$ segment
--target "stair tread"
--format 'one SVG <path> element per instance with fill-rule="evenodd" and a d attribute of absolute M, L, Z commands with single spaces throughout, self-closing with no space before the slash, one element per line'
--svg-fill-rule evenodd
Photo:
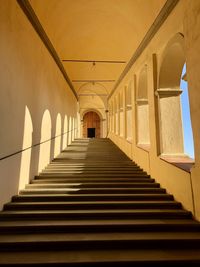
<path fill-rule="evenodd" d="M 0 252 L 0 264 L 7 264 L 5 265 L 16 263 L 20 265 L 23 265 L 27 263 L 34 264 L 44 264 L 48 261 L 49 264 L 65 264 L 65 266 L 71 266 L 74 264 L 81 264 L 78 266 L 89 266 L 88 264 L 92 264 L 91 266 L 95 266 L 94 264 L 118 264 L 122 264 L 119 266 L 130 263 L 130 267 L 133 263 L 140 267 L 139 263 L 140 264 L 145 264 L 145 266 L 150 266 L 150 264 L 158 266 L 165 264 L 164 266 L 171 266 L 172 263 L 176 264 L 185 262 L 186 266 L 199 266 L 200 262 L 200 249 L 184 250 L 184 254 L 182 249 L 169 249 L 171 248 L 163 249 L 153 249 L 148 249 L 108 249 L 103 249 L 99 250 L 95 249 L 89 251 L 85 249 L 79 250 L 48 251 L 34 252 L 35 251 L 23 252 Z"/>
<path fill-rule="evenodd" d="M 160 209 L 144 209 L 140 210 L 136 209 L 125 209 L 127 210 L 122 209 L 112 210 L 113 209 L 99 210 L 86 210 L 80 209 L 82 210 L 54 210 L 48 211 L 50 210 L 45 210 L 39 211 L 41 210 L 33 211 L 3 211 L 0 213 L 0 217 L 4 216 L 6 214 L 50 214 L 92 214 L 96 213 L 103 214 L 109 214 L 118 213 L 120 214 L 133 213 L 137 214 L 144 213 L 152 214 L 157 213 L 174 213 L 174 214 L 178 213 L 182 214 L 190 214 L 190 212 L 185 210 L 179 209 L 164 209 L 166 210 Z"/>
<path fill-rule="evenodd" d="M 185 232 L 187 231 L 181 232 L 156 232 L 152 231 L 153 232 L 133 232 L 125 233 L 127 232 L 103 233 L 46 233 L 40 234 L 35 233 L 31 234 L 6 234 L 0 235 L 0 242 L 5 244 L 11 242 L 15 243 L 26 242 L 54 242 L 56 243 L 60 241 L 72 242 L 73 241 L 85 241 L 83 242 L 92 241 L 108 241 L 135 240 L 139 240 L 143 241 L 150 240 L 172 240 L 170 241 L 178 240 L 191 240 L 191 239 L 200 241 L 200 232 Z"/>
<path fill-rule="evenodd" d="M 166 264 L 187 263 L 190 267 L 192 262 L 200 266 L 200 223 L 192 219 L 192 213 L 182 208 L 181 203 L 174 200 L 173 196 L 169 194 L 144 171 L 132 161 L 110 141 L 106 139 L 92 139 L 90 140 L 78 140 L 66 149 L 39 174 L 17 196 L 13 196 L 12 202 L 5 204 L 4 209 L 0 214 L 0 266 L 4 264 L 33 265 L 45 266 L 49 264 L 67 266 L 100 266 L 107 263 L 123 266 L 145 266 L 149 266 L 149 263 L 154 263 L 158 266 Z"/>
<path fill-rule="evenodd" d="M 84 225 L 93 226 L 93 225 L 102 226 L 111 225 L 109 226 L 120 225 L 136 225 L 140 226 L 145 225 L 168 225 L 166 226 L 172 225 L 179 226 L 183 225 L 196 226 L 200 229 L 200 223 L 191 219 L 117 219 L 119 220 L 111 219 L 102 219 L 96 220 L 98 219 L 90 220 L 92 219 L 72 220 L 60 220 L 56 219 L 54 220 L 39 220 L 29 221 L 25 220 L 25 221 L 21 220 L 15 221 L 0 221 L 0 227 L 5 226 L 5 227 L 14 226 L 55 226 L 53 225 L 60 226 L 80 226 Z"/>

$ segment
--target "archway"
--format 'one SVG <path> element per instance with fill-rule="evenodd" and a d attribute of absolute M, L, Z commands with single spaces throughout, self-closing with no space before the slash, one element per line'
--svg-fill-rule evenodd
<path fill-rule="evenodd" d="M 96 138 L 100 138 L 100 119 L 99 115 L 95 112 L 94 111 L 90 111 L 85 114 L 83 118 L 83 137 L 86 138 L 90 138 L 94 137 Z"/>
<path fill-rule="evenodd" d="M 158 98 L 159 114 L 160 141 L 160 153 L 164 155 L 183 155 L 184 153 L 183 126 L 182 128 L 182 117 L 180 96 L 182 92 L 180 88 L 180 82 L 182 70 L 185 62 L 184 43 L 184 37 L 178 33 L 171 39 L 167 45 L 164 50 L 160 68 L 157 93 Z"/>
<path fill-rule="evenodd" d="M 139 146 L 141 145 L 146 147 L 150 145 L 149 123 L 149 110 L 148 95 L 148 91 L 147 72 L 147 65 L 145 65 L 140 72 L 138 82 L 137 93 L 136 97 L 137 97 L 136 101 L 137 105 L 137 111 L 136 109 L 137 115 L 137 143 Z"/>

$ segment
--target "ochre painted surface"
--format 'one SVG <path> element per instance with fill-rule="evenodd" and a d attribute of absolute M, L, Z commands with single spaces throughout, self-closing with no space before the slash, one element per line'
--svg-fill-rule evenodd
<path fill-rule="evenodd" d="M 180 1 L 126 75 L 108 102 L 108 96 L 126 64 L 103 63 L 93 62 L 99 60 L 121 60 L 127 62 L 135 51 L 166 1 L 162 0 L 86 0 L 73 1 L 69 0 L 29 0 L 32 6 L 61 60 L 66 59 L 94 60 L 92 62 L 62 62 L 79 96 L 79 102 L 77 103 L 55 63 L 15 0 L 0 1 L 0 99 L 0 157 L 42 142 L 41 144 L 0 162 L 0 205 L 5 202 L 22 187 L 56 155 L 77 136 L 77 127 L 79 136 L 87 135 L 83 117 L 89 112 L 97 113 L 100 118 L 98 136 L 103 137 L 109 136 L 125 153 L 145 170 L 180 201 L 186 209 L 190 210 L 200 220 L 200 119 L 200 99 L 199 95 L 200 81 L 200 2 L 193 0 Z M 187 65 L 187 76 L 195 150 L 195 163 L 190 173 L 169 162 L 162 160 L 161 157 L 184 157 L 179 82 L 181 78 L 181 68 L 185 61 Z M 54 140 L 45 142 L 55 136 Z"/>
<path fill-rule="evenodd" d="M 0 1 L 0 95 L 0 120 L 1 124 L 0 131 L 0 158 L 4 157 L 18 151 L 24 150 L 24 152 L 0 161 L 0 209 L 4 203 L 9 201 L 11 196 L 17 194 L 19 189 L 23 188 L 40 170 L 44 168 L 54 155 L 59 153 L 61 149 L 67 145 L 66 136 L 70 141 L 74 137 L 74 133 L 70 136 L 66 131 L 73 130 L 72 125 L 67 125 L 69 120 L 77 117 L 77 104 L 75 98 L 54 61 L 16 1 L 10 0 L 6 1 Z M 41 143 L 42 145 L 32 146 Z M 51 140 L 54 136 L 58 136 Z"/>

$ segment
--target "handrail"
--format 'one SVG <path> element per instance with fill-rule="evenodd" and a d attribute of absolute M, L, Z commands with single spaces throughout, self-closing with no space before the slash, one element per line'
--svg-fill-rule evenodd
<path fill-rule="evenodd" d="M 10 157 L 14 156 L 23 152 L 30 149 L 38 146 L 45 143 L 55 139 L 58 137 L 60 137 L 64 135 L 77 129 L 78 128 L 75 128 L 71 130 L 63 133 L 59 135 L 57 135 L 51 138 L 39 143 L 37 143 L 31 146 L 21 150 L 17 151 L 13 153 L 0 158 L 0 162 L 1 161 Z"/>

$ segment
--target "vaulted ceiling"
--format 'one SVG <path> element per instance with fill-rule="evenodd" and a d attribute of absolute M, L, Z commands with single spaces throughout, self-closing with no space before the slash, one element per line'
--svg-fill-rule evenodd
<path fill-rule="evenodd" d="M 103 95 L 109 94 L 130 59 L 167 0 L 29 0 L 42 25 L 54 47 L 77 93 L 84 98 L 93 93 Z"/>

